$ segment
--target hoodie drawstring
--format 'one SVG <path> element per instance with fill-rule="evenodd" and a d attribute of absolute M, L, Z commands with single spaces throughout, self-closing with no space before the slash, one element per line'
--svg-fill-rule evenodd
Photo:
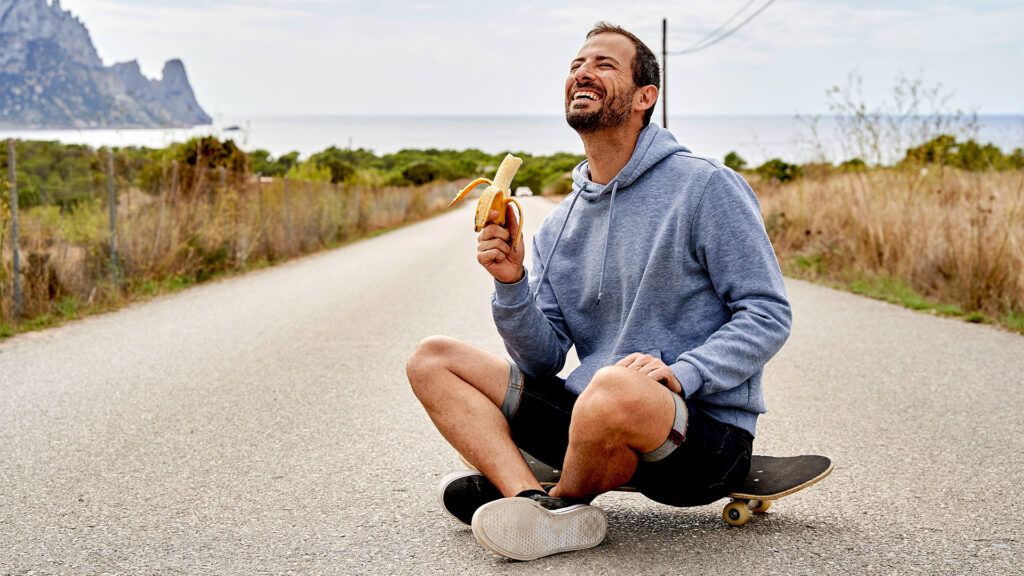
<path fill-rule="evenodd" d="M 575 204 L 584 189 L 580 187 L 571 203 L 550 251 L 545 261 L 539 278 L 535 286 L 533 296 L 536 297 L 545 278 L 552 258 L 556 248 L 561 238 Z"/>
<path fill-rule="evenodd" d="M 606 241 L 603 249 L 601 270 L 597 300 L 597 304 L 599 304 L 603 293 L 603 284 L 605 273 L 607 255 L 608 247 L 610 242 L 611 226 L 614 213 L 614 203 L 618 185 L 618 180 L 613 180 L 612 185 L 609 213 L 606 229 Z"/>

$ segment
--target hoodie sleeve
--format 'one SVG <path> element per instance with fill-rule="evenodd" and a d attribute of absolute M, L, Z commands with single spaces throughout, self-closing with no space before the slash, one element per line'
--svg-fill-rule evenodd
<path fill-rule="evenodd" d="M 492 300 L 492 313 L 498 331 L 511 358 L 524 373 L 534 376 L 553 375 L 558 373 L 564 366 L 568 350 L 572 343 L 562 314 L 549 281 L 545 278 L 535 297 L 530 284 L 530 274 L 524 271 L 524 277 L 516 283 L 506 284 L 495 281 L 495 291 Z M 535 237 L 533 252 L 534 271 L 539 274 L 541 259 Z"/>
<path fill-rule="evenodd" d="M 723 303 L 731 312 L 731 319 L 698 347 L 682 354 L 670 368 L 682 385 L 685 397 L 714 394 L 740 385 L 756 373 L 779 351 L 790 333 L 791 313 L 780 268 L 763 224 L 757 199 L 748 184 L 732 170 L 720 168 L 711 176 L 695 211 L 690 232 L 694 255 L 708 274 L 714 289 Z"/>

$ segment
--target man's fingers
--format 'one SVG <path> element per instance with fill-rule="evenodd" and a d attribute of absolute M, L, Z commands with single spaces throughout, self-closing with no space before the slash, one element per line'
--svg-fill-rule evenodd
<path fill-rule="evenodd" d="M 647 354 L 638 354 L 636 358 L 635 357 L 633 361 L 628 367 L 639 370 L 653 362 L 655 359 L 651 356 Z"/>
<path fill-rule="evenodd" d="M 493 239 L 478 243 L 478 252 L 485 252 L 489 250 L 497 250 L 506 255 L 510 252 L 511 248 L 507 242 L 499 239 Z"/>
<path fill-rule="evenodd" d="M 640 353 L 632 353 L 623 358 L 614 364 L 616 366 L 629 367 L 637 356 L 643 355 Z"/>
<path fill-rule="evenodd" d="M 668 366 L 661 366 L 647 375 L 652 379 L 662 383 L 670 390 L 678 394 L 682 394 L 682 389 L 671 370 Z"/>
<path fill-rule="evenodd" d="M 514 204 L 510 203 L 505 206 L 506 214 L 506 222 L 510 240 L 511 239 L 515 239 L 520 228 L 520 223 L 518 218 L 515 213 Z"/>
<path fill-rule="evenodd" d="M 497 238 L 507 242 L 511 237 L 508 230 L 497 224 L 489 224 L 483 228 L 478 236 L 478 241 L 485 241 Z"/>
<path fill-rule="evenodd" d="M 479 263 L 486 267 L 493 264 L 504 262 L 506 258 L 505 254 L 498 250 L 493 249 L 482 252 L 478 252 L 477 258 Z"/>

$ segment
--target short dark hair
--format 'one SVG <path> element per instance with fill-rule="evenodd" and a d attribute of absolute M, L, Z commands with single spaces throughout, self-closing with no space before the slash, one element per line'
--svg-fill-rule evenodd
<path fill-rule="evenodd" d="M 653 85 L 660 90 L 660 83 L 661 71 L 657 58 L 651 49 L 635 35 L 621 27 L 601 20 L 586 34 L 586 40 L 603 33 L 613 33 L 622 35 L 631 40 L 635 47 L 635 54 L 632 64 L 632 77 L 634 84 L 638 87 Z M 645 113 L 642 125 L 647 126 L 650 122 L 654 109 L 654 104 Z"/>

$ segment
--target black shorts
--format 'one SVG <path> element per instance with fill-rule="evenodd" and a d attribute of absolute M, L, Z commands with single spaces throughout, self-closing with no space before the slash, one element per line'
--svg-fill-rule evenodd
<path fill-rule="evenodd" d="M 664 444 L 659 450 L 659 459 L 652 461 L 640 460 L 634 476 L 628 483 L 653 500 L 673 506 L 698 506 L 713 502 L 726 496 L 745 479 L 750 467 L 753 437 L 746 430 L 717 421 L 701 409 L 700 403 L 689 401 L 684 404 L 688 413 L 685 434 L 678 446 L 670 446 L 667 455 Z M 524 375 L 511 362 L 509 391 L 502 409 L 508 419 L 513 440 L 519 448 L 552 467 L 561 469 L 567 449 L 571 414 L 577 397 L 565 389 L 562 378 L 536 379 Z"/>

